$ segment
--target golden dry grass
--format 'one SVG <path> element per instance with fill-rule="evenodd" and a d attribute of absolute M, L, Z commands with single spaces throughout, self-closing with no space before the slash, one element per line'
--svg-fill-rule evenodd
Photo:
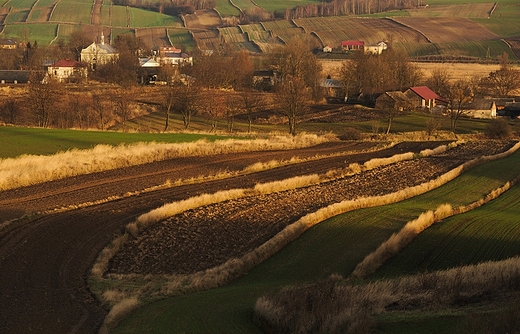
<path fill-rule="evenodd" d="M 72 150 L 55 154 L 51 156 L 45 156 L 27 155 L 16 158 L 11 158 L 0 160 L 0 190 L 6 190 L 69 177 L 125 167 L 179 157 L 213 155 L 226 153 L 268 150 L 280 150 L 307 147 L 335 139 L 329 135 L 320 136 L 312 134 L 302 134 L 297 136 L 284 136 L 278 135 L 263 139 L 232 139 L 213 142 L 202 140 L 196 142 L 175 144 L 149 142 L 116 146 L 100 145 L 88 150 Z"/>

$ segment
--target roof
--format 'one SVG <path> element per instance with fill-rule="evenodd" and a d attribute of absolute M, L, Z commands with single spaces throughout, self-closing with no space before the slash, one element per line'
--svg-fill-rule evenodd
<path fill-rule="evenodd" d="M 341 44 L 343 46 L 364 46 L 364 41 L 342 41 Z"/>
<path fill-rule="evenodd" d="M 52 64 L 51 67 L 84 67 L 84 65 L 77 61 L 68 59 L 62 59 Z"/>
<path fill-rule="evenodd" d="M 493 108 L 494 100 L 490 99 L 473 99 L 473 100 L 467 107 L 467 109 L 474 110 L 490 110 Z"/>
<path fill-rule="evenodd" d="M 423 99 L 428 100 L 437 99 L 441 98 L 438 95 L 426 86 L 418 86 L 416 87 L 410 87 L 410 90 L 417 94 L 419 96 Z"/>
<path fill-rule="evenodd" d="M 400 103 L 408 103 L 410 102 L 408 98 L 403 92 L 399 91 L 390 91 L 384 93 L 387 95 L 393 100 Z"/>
<path fill-rule="evenodd" d="M 329 88 L 344 88 L 345 85 L 344 85 L 342 81 L 334 79 L 322 79 L 320 82 L 320 87 Z"/>
<path fill-rule="evenodd" d="M 9 39 L 0 39 L 0 44 L 3 45 L 17 45 L 17 42 L 15 40 L 11 39 L 7 38 Z"/>

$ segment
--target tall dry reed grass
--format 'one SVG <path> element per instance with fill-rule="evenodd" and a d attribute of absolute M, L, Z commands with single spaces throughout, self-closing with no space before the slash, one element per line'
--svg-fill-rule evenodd
<path fill-rule="evenodd" d="M 489 262 L 429 273 L 425 273 L 389 280 L 384 280 L 358 285 L 349 284 L 342 280 L 335 279 L 308 286 L 288 288 L 280 293 L 259 298 L 255 305 L 255 318 L 262 328 L 268 328 L 273 332 L 310 333 L 356 333 L 356 323 L 373 315 L 385 312 L 410 310 L 419 311 L 431 311 L 468 304 L 484 295 L 495 296 L 520 291 L 520 257 L 515 257 L 503 261 Z"/>
<path fill-rule="evenodd" d="M 78 175 L 86 174 L 179 157 L 213 155 L 226 153 L 271 150 L 282 150 L 306 147 L 329 141 L 336 140 L 334 136 L 330 135 L 301 134 L 296 136 L 272 136 L 267 138 L 250 140 L 242 139 L 231 139 L 212 142 L 203 139 L 195 142 L 183 143 L 158 143 L 154 142 L 115 146 L 103 145 L 98 145 L 92 149 L 84 150 L 74 149 L 49 156 L 24 155 L 19 157 L 0 160 L 0 190 L 4 190 L 16 188 Z"/>

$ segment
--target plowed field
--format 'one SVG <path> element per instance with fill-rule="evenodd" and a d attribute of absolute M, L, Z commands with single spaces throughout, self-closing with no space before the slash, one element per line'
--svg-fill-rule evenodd
<path fill-rule="evenodd" d="M 439 146 L 438 142 L 403 143 L 388 149 L 367 153 L 360 153 L 376 144 L 336 142 L 299 150 L 237 154 L 177 159 L 67 179 L 8 191 L 0 192 L 0 223 L 27 214 L 30 218 L 0 226 L 0 333 L 96 333 L 106 313 L 90 292 L 86 280 L 90 269 L 99 251 L 130 222 L 134 221 L 137 216 L 167 203 L 184 199 L 203 193 L 210 193 L 225 189 L 253 187 L 256 183 L 285 179 L 292 176 L 321 173 L 356 162 L 361 163 L 376 157 L 389 157 L 399 153 L 422 150 Z M 319 190 L 309 188 L 295 198 L 296 193 L 288 192 L 242 202 L 243 207 L 233 212 L 236 219 L 247 223 L 246 212 L 256 216 L 256 208 L 266 208 L 262 201 L 266 201 L 271 215 L 281 218 L 269 220 L 275 224 L 285 224 L 303 212 L 307 206 L 299 206 L 300 199 L 316 195 L 333 200 L 355 196 L 354 192 L 373 193 L 386 192 L 403 186 L 402 182 L 412 178 L 414 183 L 432 177 L 441 170 L 440 166 L 453 166 L 475 157 L 505 150 L 512 143 L 494 142 L 480 142 L 461 146 L 449 154 L 430 160 L 424 174 L 420 175 L 422 168 L 414 167 L 414 175 L 405 174 L 402 163 L 358 175 L 356 179 L 344 180 L 345 187 L 340 189 L 337 183 Z M 213 174 L 223 170 L 237 171 L 256 162 L 287 159 L 296 156 L 303 158 L 341 152 L 344 154 L 286 166 L 252 174 L 147 192 L 139 191 L 164 183 L 168 178 L 173 180 Z M 132 262 L 124 259 L 133 248 L 130 244 L 110 270 L 117 271 L 137 271 Z M 175 266 L 146 265 L 138 269 L 144 272 L 164 272 L 179 271 L 179 264 L 186 260 L 175 258 Z M 210 253 L 199 244 L 187 242 L 183 247 L 190 251 Z M 293 203 L 294 211 L 271 205 L 269 201 L 281 202 Z M 215 238 L 212 248 L 219 248 L 224 239 Z M 215 258 L 230 256 L 225 250 L 215 253 Z M 93 204 L 75 209 L 71 208 L 87 201 Z M 199 217 L 188 221 L 203 224 L 205 220 Z M 229 215 L 224 206 L 215 213 Z M 63 211 L 48 211 L 59 207 L 68 207 Z M 193 234 L 189 226 L 185 226 L 187 235 Z M 212 260 L 202 266 L 210 266 L 216 261 Z M 152 236 L 155 232 L 152 227 L 147 233 Z M 183 267 L 188 272 L 197 268 Z M 169 234 L 175 236 L 177 232 L 170 230 Z M 270 232 L 260 238 L 269 238 Z M 102 201 L 110 197 L 118 199 Z M 222 234 L 219 230 L 211 233 Z"/>

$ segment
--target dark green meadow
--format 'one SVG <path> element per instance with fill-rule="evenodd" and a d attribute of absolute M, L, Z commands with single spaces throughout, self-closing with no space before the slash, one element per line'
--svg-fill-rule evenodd
<path fill-rule="evenodd" d="M 259 297 L 279 290 L 286 286 L 322 281 L 334 274 L 348 276 L 360 261 L 409 221 L 414 219 L 422 212 L 433 209 L 444 203 L 450 203 L 454 206 L 465 205 L 482 198 L 484 195 L 520 174 L 520 151 L 507 158 L 474 167 L 456 179 L 428 193 L 395 204 L 349 212 L 329 219 L 312 228 L 280 252 L 229 285 L 207 291 L 187 294 L 168 298 L 145 305 L 132 313 L 121 322 L 115 333 L 260 333 L 251 321 L 253 306 Z M 438 223 L 423 233 L 371 279 L 381 279 L 429 270 L 450 268 L 465 263 L 504 259 L 517 254 L 520 249 L 519 194 L 520 186 L 515 186 L 500 197 L 476 210 Z M 471 310 L 461 308 L 433 313 L 400 313 L 375 316 L 377 333 L 453 333 Z"/>

